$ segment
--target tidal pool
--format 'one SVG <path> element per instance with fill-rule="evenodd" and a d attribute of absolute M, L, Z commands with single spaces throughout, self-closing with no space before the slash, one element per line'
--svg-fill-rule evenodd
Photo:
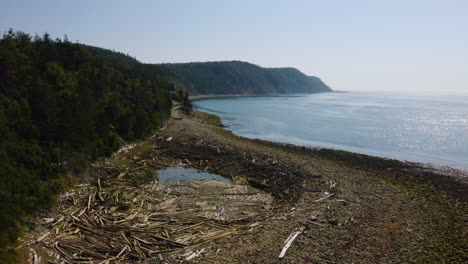
<path fill-rule="evenodd" d="M 160 183 L 166 183 L 170 181 L 188 182 L 197 181 L 202 181 L 219 180 L 230 184 L 234 183 L 230 179 L 214 174 L 206 172 L 201 171 L 194 168 L 169 168 L 167 169 L 159 170 L 155 173 Z"/>

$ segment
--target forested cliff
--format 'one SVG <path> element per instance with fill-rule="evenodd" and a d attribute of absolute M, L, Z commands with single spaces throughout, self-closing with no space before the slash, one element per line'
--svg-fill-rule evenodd
<path fill-rule="evenodd" d="M 156 64 L 146 64 L 138 62 L 136 59 L 122 53 L 112 51 L 105 49 L 83 45 L 83 47 L 95 55 L 105 63 L 122 70 L 134 69 L 142 74 L 158 74 L 161 79 L 171 84 L 174 89 L 181 89 L 187 91 L 192 95 L 203 94 L 257 94 L 261 95 L 276 94 L 299 93 L 309 93 L 332 92 L 331 88 L 318 78 L 313 76 L 308 76 L 294 68 L 264 68 L 247 62 L 237 61 L 202 62 L 180 63 Z"/>
<path fill-rule="evenodd" d="M 180 83 L 192 94 L 264 94 L 305 93 L 331 92 L 331 89 L 317 77 L 308 76 L 294 68 L 263 68 L 250 63 L 238 61 L 224 61 L 220 62 L 200 62 L 190 63 L 160 64 L 174 73 L 178 78 Z"/>

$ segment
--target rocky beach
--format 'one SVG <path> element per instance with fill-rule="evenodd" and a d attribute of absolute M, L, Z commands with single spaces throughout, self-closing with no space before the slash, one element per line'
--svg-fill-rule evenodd
<path fill-rule="evenodd" d="M 190 113 L 176 109 L 171 120 L 149 139 L 123 148 L 110 159 L 96 163 L 84 174 L 82 183 L 63 196 L 51 212 L 37 220 L 35 232 L 25 239 L 25 246 L 29 248 L 29 259 L 34 263 L 60 262 L 81 263 L 88 260 L 97 263 L 171 263 L 178 262 L 211 263 L 428 263 L 436 262 L 461 263 L 466 257 L 466 217 L 468 196 L 466 180 L 462 172 L 431 169 L 415 163 L 408 163 L 341 151 L 322 149 L 314 149 L 237 137 L 222 127 L 219 118 L 196 110 Z M 156 170 L 172 168 L 192 168 L 222 176 L 236 183 L 227 187 L 218 180 L 182 183 L 178 182 L 160 183 L 154 176 Z"/>

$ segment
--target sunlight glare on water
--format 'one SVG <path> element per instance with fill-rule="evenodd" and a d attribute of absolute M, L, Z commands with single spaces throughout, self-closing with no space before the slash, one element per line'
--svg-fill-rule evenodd
<path fill-rule="evenodd" d="M 468 95 L 425 96 L 355 92 L 357 93 L 330 93 L 306 95 L 295 95 L 268 97 L 248 97 L 208 99 L 194 102 L 200 110 L 215 114 L 221 117 L 223 121 L 235 134 L 250 138 L 257 138 L 300 145 L 326 147 L 397 159 L 468 168 Z"/>

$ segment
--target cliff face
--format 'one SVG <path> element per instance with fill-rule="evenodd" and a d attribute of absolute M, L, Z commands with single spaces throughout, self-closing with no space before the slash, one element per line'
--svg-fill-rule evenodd
<path fill-rule="evenodd" d="M 224 61 L 222 62 L 203 62 L 189 63 L 161 64 L 161 66 L 172 72 L 182 83 L 184 87 L 192 94 L 252 94 L 295 93 L 306 93 L 333 92 L 330 88 L 317 77 L 308 76 L 294 68 L 263 68 L 256 65 L 245 62 L 237 61 Z"/>
<path fill-rule="evenodd" d="M 265 70 L 267 71 L 277 90 L 281 93 L 306 93 L 329 92 L 333 90 L 317 77 L 313 76 L 308 76 L 298 70 L 294 68 L 266 68 Z"/>

